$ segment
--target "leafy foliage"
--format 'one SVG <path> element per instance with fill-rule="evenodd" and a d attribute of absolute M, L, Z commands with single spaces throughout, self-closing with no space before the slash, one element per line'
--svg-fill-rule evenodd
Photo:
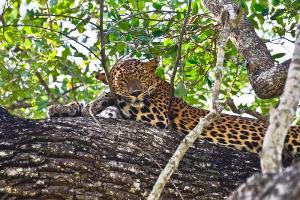
<path fill-rule="evenodd" d="M 98 39 L 99 29 L 99 6 L 96 1 L 88 0 L 50 0 L 46 1 L 28 0 L 7 0 L 0 10 L 0 104 L 19 115 L 34 118 L 46 117 L 46 107 L 54 103 L 67 103 L 71 101 L 90 101 L 103 91 L 104 87 L 94 79 L 94 73 L 102 70 L 99 58 L 100 50 L 100 44 Z M 174 0 L 169 1 L 161 0 L 107 0 L 104 21 L 108 65 L 112 66 L 116 60 L 124 56 L 130 56 L 142 59 L 148 59 L 155 58 L 161 61 L 156 74 L 168 80 L 175 64 L 178 40 L 181 27 L 187 8 L 186 1 Z M 216 60 L 216 42 L 219 31 L 215 21 L 203 6 L 200 0 L 194 0 L 185 38 L 183 42 L 182 55 L 182 67 L 177 75 L 175 93 L 191 104 L 202 107 L 208 107 L 213 77 L 212 71 Z M 282 40 L 288 34 L 294 36 L 299 5 L 298 1 L 291 1 L 273 0 L 271 6 L 260 0 L 245 1 L 241 0 L 237 2 L 244 9 L 255 28 L 261 31 L 265 31 L 265 23 L 276 23 L 268 30 L 272 36 L 279 36 Z M 226 53 L 225 74 L 222 89 L 222 98 L 230 97 L 237 98 L 242 97 L 247 93 L 253 93 L 249 87 L 244 60 L 233 45 L 229 42 Z M 270 106 L 276 104 L 277 100 L 264 100 L 255 99 L 250 106 L 254 109 L 260 109 L 263 113 L 267 112 Z M 274 59 L 282 57 L 282 52 L 274 52 Z"/>

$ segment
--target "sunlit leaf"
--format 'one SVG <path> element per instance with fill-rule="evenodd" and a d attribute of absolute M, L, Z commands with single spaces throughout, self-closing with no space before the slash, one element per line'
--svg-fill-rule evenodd
<path fill-rule="evenodd" d="M 182 97 L 186 96 L 187 92 L 187 91 L 183 82 L 180 82 L 175 89 L 174 94 L 176 97 Z"/>

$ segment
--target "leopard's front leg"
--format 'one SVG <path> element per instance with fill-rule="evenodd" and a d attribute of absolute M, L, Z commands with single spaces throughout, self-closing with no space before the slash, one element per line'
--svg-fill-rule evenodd
<path fill-rule="evenodd" d="M 100 113 L 108 107 L 114 105 L 114 100 L 110 95 L 109 93 L 104 96 L 99 97 L 95 100 L 89 103 L 85 106 L 83 107 L 81 112 L 82 116 L 90 116 L 91 114 L 96 115 Z"/>
<path fill-rule="evenodd" d="M 83 104 L 76 102 L 72 102 L 66 105 L 51 105 L 48 109 L 48 113 L 49 117 L 72 117 L 81 116 L 81 111 L 83 107 Z"/>
<path fill-rule="evenodd" d="M 91 102 L 84 106 L 83 104 L 76 102 L 72 102 L 66 105 L 53 105 L 49 107 L 48 112 L 49 117 L 67 117 L 86 116 L 90 116 L 90 112 L 94 115 L 98 114 L 104 110 L 108 107 L 114 105 L 114 101 L 110 94 L 106 94 L 106 95 L 98 97 L 97 99 Z"/>

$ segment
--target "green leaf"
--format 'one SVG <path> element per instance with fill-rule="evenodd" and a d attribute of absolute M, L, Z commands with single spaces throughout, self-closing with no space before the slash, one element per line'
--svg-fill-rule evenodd
<path fill-rule="evenodd" d="M 159 37 L 163 35 L 165 33 L 160 29 L 155 29 L 152 31 L 152 35 L 155 37 Z"/>
<path fill-rule="evenodd" d="M 174 93 L 175 96 L 177 97 L 181 97 L 181 98 L 185 96 L 186 96 L 187 92 L 187 91 L 183 82 L 180 82 L 176 87 Z"/>
<path fill-rule="evenodd" d="M 285 11 L 285 9 L 277 9 L 274 14 L 269 18 L 272 20 L 276 20 L 276 18 L 283 15 Z"/>
<path fill-rule="evenodd" d="M 296 35 L 296 31 L 294 30 L 291 31 L 291 35 L 294 39 Z"/>
<path fill-rule="evenodd" d="M 199 95 L 199 99 L 204 100 L 202 101 L 207 101 L 206 97 L 203 95 Z"/>
<path fill-rule="evenodd" d="M 69 47 L 65 47 L 65 48 L 62 52 L 62 56 L 65 58 L 67 58 L 67 56 L 71 55 L 71 51 Z"/>
<path fill-rule="evenodd" d="M 205 76 L 205 80 L 206 84 L 210 87 L 208 88 L 212 88 L 212 86 L 213 84 L 208 75 Z"/>
<path fill-rule="evenodd" d="M 272 30 L 280 36 L 284 36 L 286 31 L 284 28 L 277 26 L 273 27 Z"/>
<path fill-rule="evenodd" d="M 157 10 L 161 10 L 162 6 L 162 4 L 154 2 L 153 5 L 153 7 Z"/>
<path fill-rule="evenodd" d="M 268 7 L 264 7 L 264 6 L 260 4 L 256 4 L 255 3 L 254 8 L 257 12 L 260 12 L 263 16 L 267 15 L 269 11 Z"/>
<path fill-rule="evenodd" d="M 119 36 L 120 35 L 116 32 L 111 32 L 108 37 L 109 41 L 114 41 L 118 40 Z"/>
<path fill-rule="evenodd" d="M 124 31 L 128 31 L 126 30 L 130 29 L 131 26 L 129 22 L 127 21 L 121 21 L 119 24 L 120 29 Z"/>
<path fill-rule="evenodd" d="M 117 50 L 120 52 L 125 50 L 126 46 L 126 44 L 122 42 L 118 42 L 116 45 Z"/>
<path fill-rule="evenodd" d="M 25 49 L 30 49 L 32 46 L 32 44 L 30 40 L 26 38 L 24 44 Z"/>
<path fill-rule="evenodd" d="M 284 54 L 286 53 L 279 53 L 272 55 L 272 58 L 275 59 L 280 58 L 286 55 Z"/>
<path fill-rule="evenodd" d="M 140 10 L 144 9 L 145 5 L 145 1 L 143 0 L 129 0 L 129 2 L 132 8 L 136 10 Z"/>
<path fill-rule="evenodd" d="M 275 6 L 279 5 L 280 4 L 280 0 L 272 0 L 272 4 Z"/>
<path fill-rule="evenodd" d="M 197 2 L 193 2 L 191 6 L 192 8 L 192 10 L 191 10 L 193 14 L 198 14 L 199 10 Z"/>
<path fill-rule="evenodd" d="M 248 19 L 254 27 L 255 29 L 259 29 L 259 26 L 257 22 L 253 19 L 253 15 L 249 17 L 248 18 Z"/>
<path fill-rule="evenodd" d="M 164 68 L 163 67 L 160 67 L 156 68 L 155 74 L 159 77 L 163 79 L 164 79 Z"/>
<path fill-rule="evenodd" d="M 134 28 L 135 27 L 139 26 L 139 19 L 135 18 L 133 20 L 132 18 L 131 24 Z"/>
<path fill-rule="evenodd" d="M 265 20 L 264 21 L 264 17 L 260 14 L 257 14 L 256 16 L 258 19 L 261 25 L 263 25 Z"/>
<path fill-rule="evenodd" d="M 78 27 L 76 27 L 79 32 L 79 33 L 83 33 L 86 29 L 85 30 L 84 24 L 81 23 L 76 26 Z"/>

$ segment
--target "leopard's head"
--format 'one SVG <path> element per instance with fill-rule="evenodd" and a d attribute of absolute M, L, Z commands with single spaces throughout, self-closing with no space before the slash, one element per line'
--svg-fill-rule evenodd
<path fill-rule="evenodd" d="M 111 70 L 111 79 L 113 88 L 116 94 L 128 100 L 133 104 L 139 105 L 141 102 L 152 94 L 160 82 L 161 81 L 155 74 L 155 70 L 158 63 L 154 60 L 146 62 L 141 61 L 136 59 L 128 59 L 124 60 L 121 60 L 116 63 Z M 105 83 L 106 83 L 105 75 L 103 73 L 96 76 L 96 78 L 100 80 Z"/>

